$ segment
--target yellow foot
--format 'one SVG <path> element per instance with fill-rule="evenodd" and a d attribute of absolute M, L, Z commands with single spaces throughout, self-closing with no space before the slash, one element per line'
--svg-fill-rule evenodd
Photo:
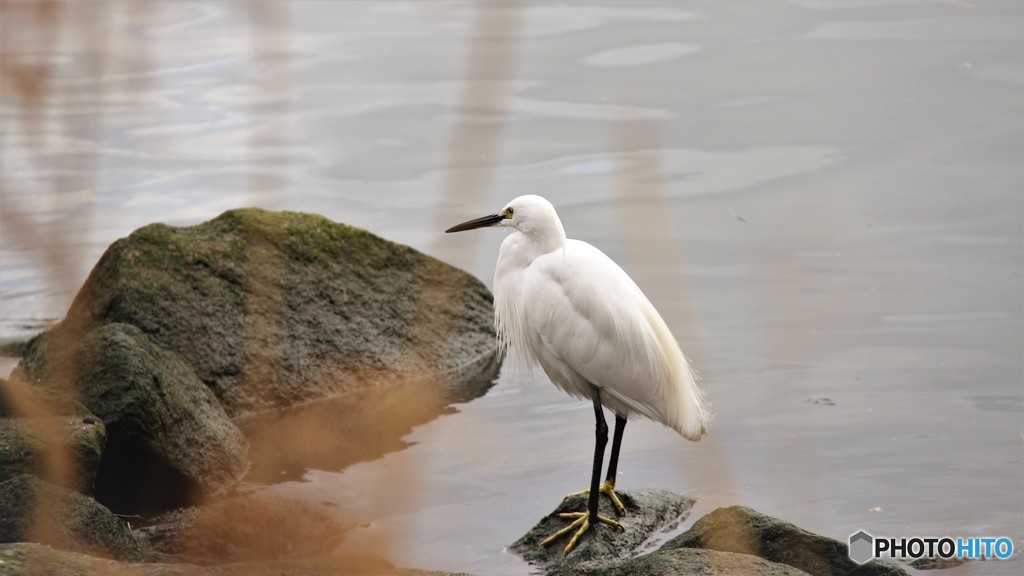
<path fill-rule="evenodd" d="M 571 524 L 560 530 L 551 536 L 540 542 L 540 547 L 546 547 L 564 535 L 576 529 L 576 531 L 565 548 L 562 554 L 567 555 L 575 546 L 580 537 L 590 528 L 589 516 L 589 512 L 578 512 L 574 513 L 560 513 L 559 517 L 566 519 L 575 519 Z M 598 515 L 597 518 L 600 522 L 608 525 L 618 530 L 625 530 L 617 521 Z"/>
<path fill-rule="evenodd" d="M 608 496 L 615 507 L 618 515 L 624 515 L 626 511 L 624 506 L 616 494 L 614 488 L 614 481 L 604 481 L 599 488 L 599 492 Z M 574 496 L 589 494 L 590 490 L 589 489 L 569 494 L 566 498 Z"/>

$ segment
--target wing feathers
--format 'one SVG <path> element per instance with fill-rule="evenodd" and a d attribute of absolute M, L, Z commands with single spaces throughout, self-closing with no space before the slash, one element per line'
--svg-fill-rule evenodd
<path fill-rule="evenodd" d="M 612 261 L 597 249 L 583 242 L 568 240 L 564 249 L 536 258 L 524 273 L 521 309 L 526 318 L 524 343 L 554 383 L 574 395 L 588 397 L 590 384 L 601 388 L 606 406 L 623 415 L 639 414 L 669 426 L 687 438 L 698 439 L 705 433 L 707 416 L 700 390 L 696 387 L 694 375 L 663 320 L 633 281 Z"/>

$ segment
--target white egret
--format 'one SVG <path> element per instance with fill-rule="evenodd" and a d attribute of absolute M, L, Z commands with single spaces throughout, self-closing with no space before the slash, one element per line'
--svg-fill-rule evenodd
<path fill-rule="evenodd" d="M 575 530 L 563 553 L 568 554 L 589 528 L 600 522 L 621 529 L 617 521 L 598 515 L 598 494 L 608 494 L 620 516 L 626 512 L 614 490 L 619 451 L 626 420 L 637 414 L 661 423 L 690 440 L 700 440 L 707 432 L 708 414 L 700 388 L 696 384 L 694 374 L 663 319 L 629 276 L 600 250 L 584 242 L 567 238 L 553 205 L 541 196 L 529 195 L 516 198 L 497 213 L 471 220 L 445 230 L 449 233 L 485 227 L 507 227 L 513 230 L 501 244 L 494 277 L 495 319 L 499 342 L 510 360 L 524 367 L 537 362 L 554 384 L 572 396 L 592 399 L 596 421 L 596 444 L 587 512 L 562 515 L 575 521 L 542 542 L 542 547 Z M 616 424 L 606 480 L 599 484 L 608 431 L 602 406 L 614 412 Z"/>

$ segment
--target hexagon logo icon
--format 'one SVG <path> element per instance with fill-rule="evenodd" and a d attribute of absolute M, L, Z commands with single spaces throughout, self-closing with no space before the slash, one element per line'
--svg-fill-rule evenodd
<path fill-rule="evenodd" d="M 848 554 L 851 560 L 859 564 L 864 564 L 873 558 L 873 536 L 865 531 L 861 530 L 849 536 Z"/>

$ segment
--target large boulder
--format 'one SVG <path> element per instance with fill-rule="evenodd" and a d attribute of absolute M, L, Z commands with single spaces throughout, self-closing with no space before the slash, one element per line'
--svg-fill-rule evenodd
<path fill-rule="evenodd" d="M 73 491 L 49 484 L 29 475 L 22 475 L 0 483 L 0 542 L 7 543 L 31 541 L 69 550 L 126 561 L 145 561 L 149 556 L 147 547 L 135 537 L 128 525 L 94 500 Z"/>
<path fill-rule="evenodd" d="M 159 347 L 178 354 L 216 395 L 232 417 L 395 382 L 421 381 L 422 392 L 465 400 L 481 394 L 496 370 L 491 294 L 480 282 L 466 273 L 405 246 L 386 241 L 363 230 L 308 214 L 239 208 L 198 226 L 178 228 L 156 223 L 140 229 L 109 247 L 79 292 L 62 324 L 30 345 L 22 366 L 30 381 L 62 376 L 63 370 L 53 365 L 76 341 L 100 325 L 119 322 L 136 326 Z M 56 340 L 57 346 L 47 346 L 45 340 Z"/>
<path fill-rule="evenodd" d="M 321 437 L 340 437 L 351 449 L 326 459 L 344 465 L 394 449 L 408 429 L 440 414 L 447 403 L 475 398 L 488 389 L 498 369 L 490 293 L 478 280 L 442 262 L 359 229 L 308 214 L 244 209 L 227 212 L 209 222 L 184 229 L 153 223 L 112 244 L 80 290 L 63 322 L 29 342 L 15 376 L 40 388 L 78 398 L 106 424 L 109 437 L 97 478 L 96 497 L 119 512 L 146 512 L 190 505 L 196 498 L 217 494 L 240 478 L 249 463 L 244 439 L 234 424 L 243 422 L 259 441 L 260 468 L 279 481 L 281 469 L 303 470 L 310 442 L 310 426 Z M 328 410 L 297 410 L 313 401 L 333 402 Z M 273 431 L 261 435 L 261 423 L 270 420 Z M 373 442 L 362 442 L 363 430 L 373 430 Z"/>

